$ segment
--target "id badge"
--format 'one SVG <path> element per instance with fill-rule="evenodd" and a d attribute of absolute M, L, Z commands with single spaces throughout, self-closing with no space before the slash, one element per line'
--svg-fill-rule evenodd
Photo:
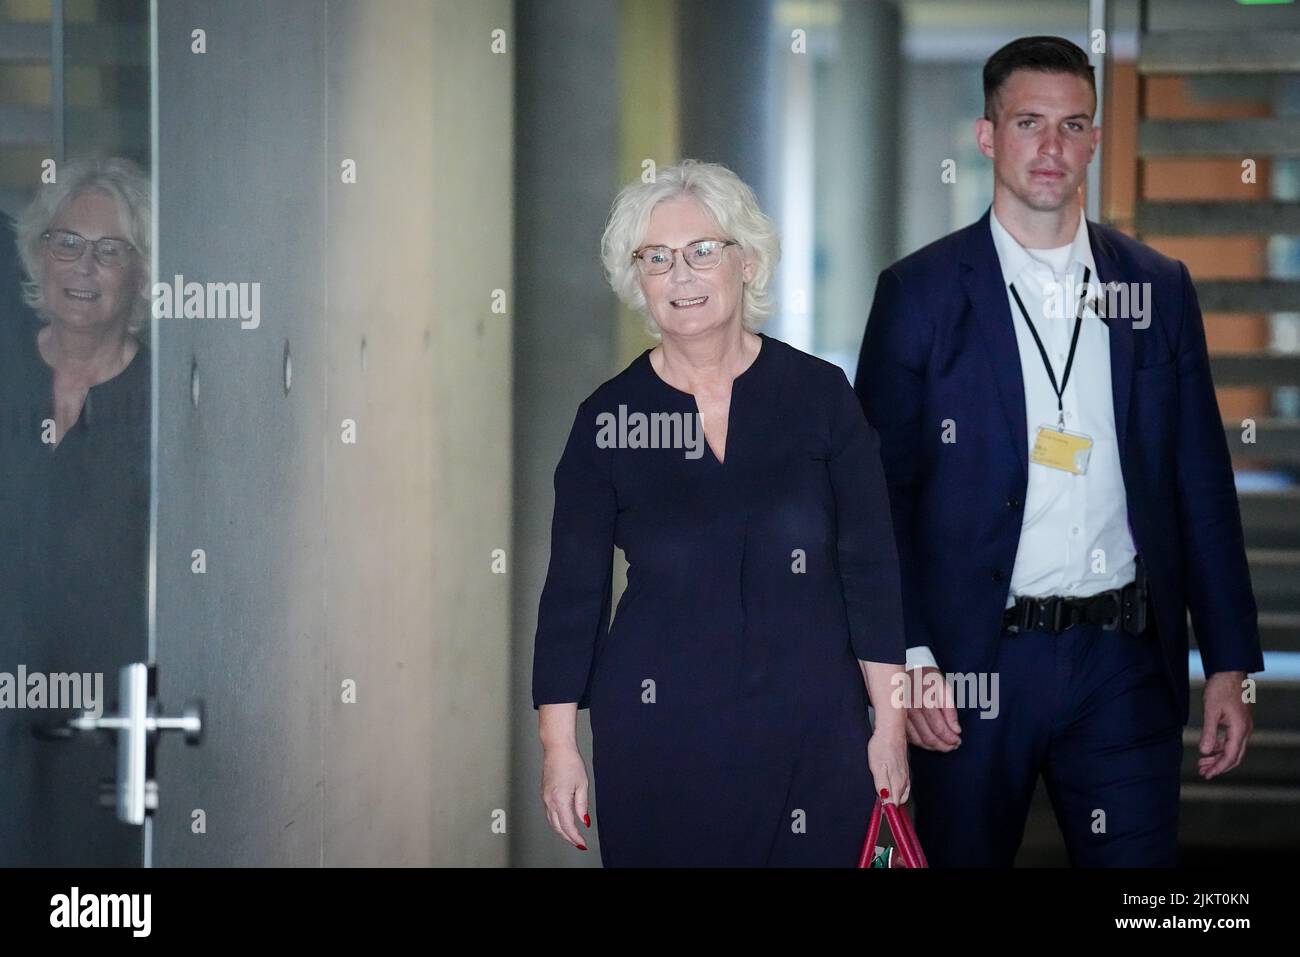
<path fill-rule="evenodd" d="M 1040 425 L 1037 431 L 1034 445 L 1031 454 L 1031 462 L 1079 475 L 1086 474 L 1093 442 L 1090 436 L 1081 433 L 1062 430 L 1052 425 Z"/>

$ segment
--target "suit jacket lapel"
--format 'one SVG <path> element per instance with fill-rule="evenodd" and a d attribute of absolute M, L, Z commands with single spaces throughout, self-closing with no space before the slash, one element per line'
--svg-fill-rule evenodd
<path fill-rule="evenodd" d="M 1126 442 L 1134 364 L 1134 332 L 1131 319 L 1123 316 L 1108 317 L 1112 388 L 1117 441 L 1121 462 L 1126 462 Z M 1090 242 L 1097 271 L 1097 281 L 1103 285 L 1098 312 L 1103 315 L 1106 301 L 1104 292 L 1106 283 L 1126 281 L 1118 266 L 1113 248 L 1096 229 L 1095 224 L 1088 222 Z"/>
<path fill-rule="evenodd" d="M 1002 407 L 1024 478 L 1028 478 L 1026 407 L 1020 358 L 1008 298 L 990 228 L 988 211 L 970 228 L 962 260 L 962 281 L 993 370 Z"/>

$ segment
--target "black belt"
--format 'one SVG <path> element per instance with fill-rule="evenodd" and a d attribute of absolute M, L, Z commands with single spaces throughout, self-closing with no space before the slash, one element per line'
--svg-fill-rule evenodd
<path fill-rule="evenodd" d="M 1051 596 L 1038 598 L 1020 597 L 1012 607 L 1006 609 L 1003 620 L 1003 629 L 1013 633 L 1034 630 L 1058 633 L 1082 623 L 1098 624 L 1105 630 L 1114 630 L 1122 626 L 1129 634 L 1140 635 L 1146 630 L 1147 606 L 1145 590 L 1136 581 L 1121 588 L 1086 597 Z"/>

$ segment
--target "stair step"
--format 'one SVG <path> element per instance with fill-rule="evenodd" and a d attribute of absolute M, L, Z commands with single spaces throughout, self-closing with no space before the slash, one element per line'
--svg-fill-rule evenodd
<path fill-rule="evenodd" d="M 1138 232 L 1145 235 L 1255 235 L 1300 234 L 1300 202 L 1269 200 L 1260 202 L 1247 201 L 1173 202 L 1140 201 L 1135 212 Z"/>
<path fill-rule="evenodd" d="M 1265 652 L 1300 653 L 1300 612 L 1272 611 L 1260 611 L 1258 617 L 1261 645 Z M 1195 641 L 1194 632 L 1189 619 L 1189 632 Z"/>
<path fill-rule="evenodd" d="M 1237 803 L 1262 804 L 1274 803 L 1284 805 L 1300 806 L 1300 787 L 1279 785 L 1275 786 L 1251 785 L 1236 786 L 1229 783 L 1220 783 L 1224 778 L 1218 778 L 1213 782 L 1184 784 L 1181 789 L 1181 797 L 1184 802 L 1218 802 L 1229 801 Z"/>
<path fill-rule="evenodd" d="M 1247 553 L 1254 592 L 1261 608 L 1267 608 L 1271 611 L 1300 611 L 1300 551 L 1280 549 L 1248 549 Z"/>
<path fill-rule="evenodd" d="M 149 138 L 149 117 L 146 109 L 70 109 L 64 112 L 67 129 L 76 131 L 79 138 L 102 145 L 120 143 L 147 143 Z M 35 148 L 47 147 L 53 142 L 53 125 L 50 110 L 14 106 L 0 103 L 0 149 Z"/>
<path fill-rule="evenodd" d="M 1290 611 L 1271 611 L 1265 610 L 1258 613 L 1258 625 L 1260 632 L 1261 645 L 1265 652 L 1300 653 L 1300 612 Z M 1194 630 L 1189 619 L 1189 633 L 1195 642 Z"/>
<path fill-rule="evenodd" d="M 1224 313 L 1258 313 L 1300 311 L 1300 281 L 1274 280 L 1196 280 L 1195 285 L 1198 301 L 1203 312 Z"/>
<path fill-rule="evenodd" d="M 51 31 L 48 23 L 6 22 L 0 29 L 0 65 L 44 63 L 49 62 L 51 51 Z"/>
<path fill-rule="evenodd" d="M 64 53 L 66 62 L 80 65 L 148 67 L 148 29 L 141 25 L 108 21 L 99 21 L 92 23 L 68 23 L 64 29 Z M 0 64 L 49 64 L 53 45 L 49 22 L 9 22 L 0 23 Z"/>
<path fill-rule="evenodd" d="M 1200 731 L 1199 727 L 1185 729 L 1183 762 L 1180 774 L 1185 784 L 1222 784 L 1235 788 L 1284 785 L 1295 787 L 1297 778 L 1297 769 L 1300 765 L 1300 731 L 1278 731 L 1267 729 L 1256 729 L 1249 740 L 1246 755 L 1241 764 L 1226 775 L 1205 783 L 1198 773 Z"/>
<path fill-rule="evenodd" d="M 53 135 L 52 118 L 48 110 L 16 106 L 0 103 L 0 148 L 25 148 L 45 146 L 52 142 Z"/>
<path fill-rule="evenodd" d="M 1144 33 L 1139 38 L 1138 71 L 1147 74 L 1176 74 L 1273 73 L 1300 72 L 1300 30 L 1258 30 L 1254 31 L 1176 31 Z"/>
<path fill-rule="evenodd" d="M 127 66 L 145 68 L 149 67 L 149 29 L 147 24 L 127 23 L 109 20 L 102 20 L 92 23 L 66 24 L 65 29 L 65 54 L 69 62 L 86 65 L 122 67 Z"/>
<path fill-rule="evenodd" d="M 1216 354 L 1211 356 L 1212 373 L 1217 386 L 1277 386 L 1300 385 L 1300 353 L 1237 353 L 1233 354 Z"/>
<path fill-rule="evenodd" d="M 74 131 L 78 139 L 99 144 L 105 149 L 116 148 L 108 144 L 148 144 L 150 135 L 148 107 L 143 109 L 129 108 L 105 109 L 69 109 L 66 113 L 66 126 L 69 131 Z"/>
<path fill-rule="evenodd" d="M 1139 123 L 1138 152 L 1141 157 L 1186 157 L 1209 156 L 1255 157 L 1300 155 L 1300 117 L 1266 117 L 1262 118 L 1203 120 L 1144 120 Z"/>
<path fill-rule="evenodd" d="M 1300 843 L 1300 788 L 1283 786 L 1236 786 L 1224 783 L 1235 771 L 1210 783 L 1185 783 L 1181 785 L 1179 829 L 1180 849 L 1189 846 L 1206 846 L 1222 848 L 1268 850 Z"/>
<path fill-rule="evenodd" d="M 1260 613 L 1258 620 L 1262 647 L 1269 652 L 1281 652 L 1300 653 L 1300 613 L 1272 612 Z"/>
<path fill-rule="evenodd" d="M 1250 547 L 1269 548 L 1300 548 L 1300 489 L 1292 488 L 1263 492 L 1239 493 L 1239 500 L 1246 541 Z"/>
<path fill-rule="evenodd" d="M 1300 420 L 1261 417 L 1255 419 L 1254 442 L 1249 444 L 1243 441 L 1243 420 L 1225 420 L 1224 427 L 1230 453 L 1236 459 L 1291 464 L 1300 463 Z"/>

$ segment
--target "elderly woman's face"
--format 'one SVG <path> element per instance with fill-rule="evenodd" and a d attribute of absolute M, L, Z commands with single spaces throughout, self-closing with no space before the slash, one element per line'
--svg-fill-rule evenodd
<path fill-rule="evenodd" d="M 44 273 L 42 285 L 45 307 L 52 320 L 75 329 L 103 328 L 119 324 L 124 328 L 139 287 L 140 266 L 137 253 L 128 252 L 122 266 L 104 266 L 96 258 L 91 244 L 87 242 L 79 259 L 72 261 L 58 260 L 47 247 L 44 254 Z M 92 190 L 74 196 L 49 225 L 49 230 L 67 230 L 93 241 L 105 237 L 125 238 L 126 233 L 114 200 L 103 192 Z"/>
<path fill-rule="evenodd" d="M 700 271 L 686 264 L 683 251 L 675 254 L 671 271 L 657 275 L 640 274 L 640 284 L 652 317 L 664 334 L 687 337 L 696 336 L 733 323 L 741 325 L 743 304 L 743 284 L 753 278 L 755 263 L 744 259 L 745 254 L 741 246 L 729 246 L 721 251 L 721 261 L 716 268 Z M 656 244 L 678 249 L 701 239 L 729 239 L 697 201 L 687 196 L 660 202 L 654 209 L 641 247 Z"/>

